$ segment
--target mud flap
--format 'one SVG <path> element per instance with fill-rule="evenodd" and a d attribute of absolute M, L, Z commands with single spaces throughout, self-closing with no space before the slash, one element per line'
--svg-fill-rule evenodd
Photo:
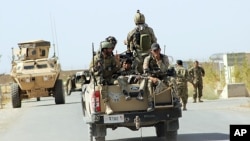
<path fill-rule="evenodd" d="M 179 120 L 177 119 L 173 120 L 171 120 L 166 122 L 166 127 L 167 131 L 177 131 L 179 128 Z"/>

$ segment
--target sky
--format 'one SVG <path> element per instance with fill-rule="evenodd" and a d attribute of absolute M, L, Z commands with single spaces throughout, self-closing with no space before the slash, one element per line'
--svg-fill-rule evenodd
<path fill-rule="evenodd" d="M 129 31 L 135 27 L 134 20 L 134 15 L 138 9 L 144 14 L 148 25 L 153 28 L 158 42 L 162 48 L 162 52 L 174 59 L 207 61 L 212 54 L 219 53 L 227 53 L 250 52 L 250 0 L 150 0 L 59 0 L 1 0 L 0 5 L 0 73 L 9 73 L 11 70 L 12 53 L 11 48 L 18 48 L 17 44 L 21 42 L 40 39 L 48 41 L 55 45 L 56 53 L 59 57 L 60 62 L 63 70 L 87 69 L 92 58 L 92 42 L 96 51 L 99 47 L 100 42 L 109 36 L 114 36 L 119 41 L 115 49 L 119 54 L 127 49 L 123 42 L 126 38 Z M 54 53 L 52 47 L 50 51 L 50 57 Z"/>

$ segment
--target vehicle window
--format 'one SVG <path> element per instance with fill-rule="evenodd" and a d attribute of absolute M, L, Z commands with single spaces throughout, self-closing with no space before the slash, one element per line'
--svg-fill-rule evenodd
<path fill-rule="evenodd" d="M 49 67 L 46 65 L 48 64 L 37 64 L 37 68 L 40 69 Z"/>
<path fill-rule="evenodd" d="M 24 68 L 26 70 L 30 69 L 34 69 L 34 65 L 25 65 Z"/>
<path fill-rule="evenodd" d="M 30 69 L 34 69 L 34 66 L 35 68 L 34 62 L 25 62 L 23 65 L 23 69 L 27 70 Z"/>

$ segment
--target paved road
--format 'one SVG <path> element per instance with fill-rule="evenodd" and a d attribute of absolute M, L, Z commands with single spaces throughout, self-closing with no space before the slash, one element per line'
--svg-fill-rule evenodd
<path fill-rule="evenodd" d="M 22 108 L 12 109 L 10 105 L 5 109 L 0 111 L 0 141 L 46 141 L 87 141 L 88 137 L 88 129 L 82 118 L 82 113 L 79 93 L 73 93 L 72 95 L 66 97 L 66 104 L 62 105 L 54 105 L 54 98 L 43 98 L 38 103 L 35 99 L 25 100 L 22 104 Z M 244 106 L 250 103 L 250 98 L 231 98 L 227 100 L 219 100 L 209 101 L 207 100 L 203 103 L 188 103 L 188 111 L 183 112 L 183 116 L 180 120 L 180 128 L 178 138 L 179 141 L 214 141 L 216 140 L 225 141 L 229 140 L 229 124 L 250 124 L 250 107 L 247 108 Z M 150 127 L 148 128 L 143 128 L 138 131 L 132 131 L 126 128 L 119 128 L 113 131 L 108 128 L 106 140 L 111 141 L 158 141 L 163 140 L 156 137 L 154 127 Z"/>

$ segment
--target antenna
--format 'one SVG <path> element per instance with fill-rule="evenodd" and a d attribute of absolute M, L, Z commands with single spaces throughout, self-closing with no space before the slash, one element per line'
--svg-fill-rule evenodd
<path fill-rule="evenodd" d="M 55 41 L 56 40 L 58 55 L 59 58 L 59 52 L 57 39 L 56 28 L 54 17 L 53 20 L 50 13 L 51 28 L 52 36 L 52 42 L 54 43 L 52 43 L 54 50 L 54 52 L 53 57 L 57 57 L 56 56 Z M 54 39 L 55 36 L 55 40 Z"/>

